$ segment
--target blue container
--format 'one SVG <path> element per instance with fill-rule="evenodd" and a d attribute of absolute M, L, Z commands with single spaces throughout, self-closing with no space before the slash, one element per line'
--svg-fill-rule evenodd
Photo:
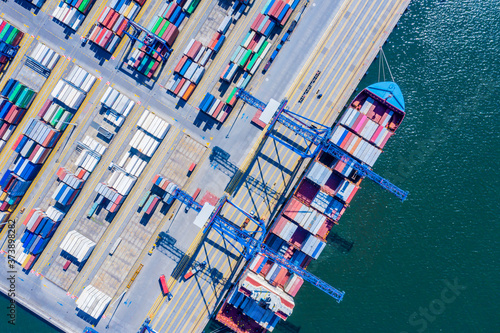
<path fill-rule="evenodd" d="M 185 63 L 181 69 L 179 74 L 183 77 L 187 70 L 189 68 L 193 61 L 192 60 L 188 58 Z"/>
<path fill-rule="evenodd" d="M 297 6 L 299 4 L 300 0 L 294 0 L 294 1 L 291 6 L 292 9 L 294 10 Z"/>
<path fill-rule="evenodd" d="M 29 237 L 29 241 L 26 242 L 28 243 L 24 243 L 25 245 L 25 249 L 29 251 L 29 250 L 32 245 L 37 239 L 36 235 L 32 234 L 31 233 L 31 237 Z M 30 252 L 25 252 L 28 253 Z"/>
<path fill-rule="evenodd" d="M 264 12 L 264 15 L 268 15 L 269 12 L 272 6 L 274 5 L 275 1 L 276 0 L 271 0 L 269 4 L 266 8 Z"/>
<path fill-rule="evenodd" d="M 186 17 L 186 13 L 183 11 L 182 11 L 177 19 L 174 24 L 177 27 L 179 27 L 182 23 L 185 17 Z"/>
<path fill-rule="evenodd" d="M 29 249 L 29 252 L 32 253 L 36 246 L 40 241 L 42 239 L 41 236 L 37 235 L 39 236 L 34 237 L 35 241 L 32 244 Z"/>
<path fill-rule="evenodd" d="M 282 10 L 278 17 L 278 21 L 282 22 L 281 21 L 284 17 L 290 7 L 289 3 L 288 5 L 287 3 Z"/>
<path fill-rule="evenodd" d="M 117 4 L 115 8 L 117 8 L 114 10 L 119 11 L 125 2 L 125 0 L 120 0 Z"/>
<path fill-rule="evenodd" d="M 60 186 L 59 192 L 56 194 L 55 199 L 58 202 L 60 202 L 61 198 L 65 191 L 68 186 L 65 184 L 63 184 L 61 188 Z"/>
<path fill-rule="evenodd" d="M 4 100 L 2 103 L 0 114 L 0 118 L 4 120 L 13 104 L 7 100 Z"/>
<path fill-rule="evenodd" d="M 171 23 L 176 21 L 180 14 L 182 10 L 182 8 L 181 7 L 177 7 L 172 14 L 169 20 Z"/>
<path fill-rule="evenodd" d="M 217 52 L 219 51 L 225 40 L 226 36 L 224 35 L 222 35 L 216 44 L 214 48 L 214 51 Z"/>
<path fill-rule="evenodd" d="M 52 228 L 55 223 L 55 222 L 47 218 L 46 222 L 45 222 L 44 226 L 41 231 L 40 234 L 43 238 L 47 238 L 48 235 Z"/>
<path fill-rule="evenodd" d="M 23 137 L 19 143 L 15 150 L 16 153 L 20 153 L 21 151 L 24 147 L 24 146 L 29 139 L 28 137 L 24 136 Z"/>
<path fill-rule="evenodd" d="M 41 239 L 36 246 L 33 251 L 33 254 L 36 255 L 40 254 L 44 249 L 48 243 L 50 239 Z"/>
<path fill-rule="evenodd" d="M 17 82 L 17 80 L 13 79 L 9 79 L 1 93 L 1 95 L 5 97 L 8 96 L 8 95 L 13 87 L 14 87 Z"/>
<path fill-rule="evenodd" d="M 12 172 L 11 170 L 7 170 L 0 180 L 0 187 L 4 188 L 8 183 L 11 179 L 13 177 Z"/>
<path fill-rule="evenodd" d="M 266 30 L 264 34 L 267 38 L 268 37 L 274 28 L 275 27 L 275 23 L 276 22 L 272 21 L 271 22 Z"/>
<path fill-rule="evenodd" d="M 47 218 L 43 218 L 40 222 L 36 229 L 34 233 L 38 235 L 40 234 L 40 233 L 47 221 Z"/>
<path fill-rule="evenodd" d="M 30 234 L 31 233 L 27 230 L 26 229 L 21 239 L 21 243 L 23 243 L 24 244 L 27 238 L 28 238 Z"/>

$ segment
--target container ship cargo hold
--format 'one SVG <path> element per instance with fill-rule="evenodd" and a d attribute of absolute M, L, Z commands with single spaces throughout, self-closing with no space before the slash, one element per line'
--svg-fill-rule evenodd
<path fill-rule="evenodd" d="M 293 263 L 305 269 L 313 259 L 317 259 L 325 247 L 328 234 L 332 228 L 339 220 L 358 190 L 363 178 L 351 167 L 328 152 L 328 148 L 323 148 L 313 159 L 281 212 L 275 219 L 265 239 L 265 244 Z M 247 266 L 238 282 L 229 293 L 227 298 L 217 314 L 216 319 L 237 333 L 272 331 L 280 319 L 286 320 L 292 313 L 294 306 L 294 298 L 303 283 L 302 278 L 265 256 L 257 255 Z M 359 162 L 372 167 L 379 156 L 387 141 L 395 132 L 405 116 L 404 100 L 400 88 L 394 82 L 381 82 L 369 86 L 358 94 L 332 130 L 329 140 Z"/>

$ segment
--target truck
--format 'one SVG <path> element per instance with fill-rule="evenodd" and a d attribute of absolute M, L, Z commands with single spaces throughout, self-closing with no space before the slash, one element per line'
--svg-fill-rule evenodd
<path fill-rule="evenodd" d="M 172 296 L 168 288 L 166 281 L 165 276 L 162 274 L 159 279 L 160 285 L 163 295 L 168 297 L 168 300 L 170 300 Z"/>
<path fill-rule="evenodd" d="M 184 280 L 186 281 L 191 278 L 191 277 L 204 269 L 206 265 L 206 261 L 205 261 L 201 263 L 196 263 L 188 270 L 184 276 Z"/>

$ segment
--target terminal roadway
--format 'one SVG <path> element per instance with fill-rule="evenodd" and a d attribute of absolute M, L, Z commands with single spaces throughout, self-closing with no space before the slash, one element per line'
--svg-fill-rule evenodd
<path fill-rule="evenodd" d="M 269 95 L 273 90 L 266 86 L 266 81 L 256 85 L 253 94 L 266 103 L 271 96 L 277 99 L 286 96 L 289 100 L 288 109 L 322 123 L 331 126 L 346 103 L 362 77 L 409 3 L 407 0 L 383 0 L 371 1 L 351 0 L 343 3 L 315 49 L 310 55 L 298 76 L 288 88 L 285 94 Z M 241 166 L 243 175 L 235 189 L 232 201 L 248 212 L 254 211 L 262 218 L 268 220 L 284 200 L 287 190 L 305 163 L 294 153 L 272 139 L 258 140 Z M 159 332 L 200 332 L 210 316 L 214 314 L 216 303 L 220 296 L 216 289 L 208 282 L 203 283 L 193 280 L 177 283 L 172 279 L 168 283 L 176 300 L 169 301 L 159 295 L 148 314 L 152 319 L 153 328 Z M 207 252 L 203 251 L 195 257 L 197 261 L 207 260 L 214 267 L 222 272 L 224 279 L 228 279 L 234 274 L 237 263 L 236 252 L 229 247 Z M 237 224 L 242 224 L 243 215 L 232 208 L 223 212 L 224 216 Z M 212 231 L 210 235 L 200 243 L 204 246 L 208 242 L 221 244 L 221 237 Z M 298 102 L 318 70 L 322 72 L 301 103 Z M 295 135 L 282 127 L 279 132 L 300 144 Z M 323 95 L 320 99 L 316 94 L 318 90 Z M 285 50 L 279 56 L 284 57 Z"/>

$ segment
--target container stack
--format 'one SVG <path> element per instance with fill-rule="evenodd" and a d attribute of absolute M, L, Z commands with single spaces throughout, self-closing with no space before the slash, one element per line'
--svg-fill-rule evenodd
<path fill-rule="evenodd" d="M 0 151 L 1 151 L 21 120 L 37 94 L 34 91 L 18 81 L 13 79 L 9 79 L 1 92 L 0 103 Z"/>
<path fill-rule="evenodd" d="M 31 3 L 38 8 L 42 8 L 42 7 L 45 2 L 45 0 L 29 0 L 27 1 Z"/>
<path fill-rule="evenodd" d="M 33 60 L 49 70 L 52 70 L 58 61 L 60 57 L 57 53 L 42 43 L 38 43 L 33 51 L 30 56 Z"/>
<path fill-rule="evenodd" d="M 153 33 L 162 39 L 167 43 L 169 47 L 172 47 L 179 33 L 179 29 L 183 21 L 187 16 L 187 14 L 177 2 L 173 1 L 169 3 L 164 3 L 160 9 L 157 16 L 149 23 L 148 29 Z"/>
<path fill-rule="evenodd" d="M 214 96 L 209 93 L 207 93 L 204 98 L 201 102 L 199 106 L 199 110 L 204 112 L 213 118 L 222 123 L 223 123 L 232 109 L 232 107 L 218 99 Z"/>
<path fill-rule="evenodd" d="M 280 26 L 284 26 L 290 17 L 293 11 L 297 6 L 301 0 L 270 0 L 265 7 L 264 11 L 260 14 L 266 15 Z M 263 22 L 265 19 L 263 17 Z"/>
<path fill-rule="evenodd" d="M 95 319 L 100 319 L 111 301 L 112 298 L 107 295 L 103 292 L 91 285 L 87 285 L 84 289 L 81 294 L 76 300 L 76 304 L 78 309 L 91 317 Z"/>
<path fill-rule="evenodd" d="M 131 162 L 131 159 L 135 156 L 137 152 L 144 156 L 149 158 L 152 157 L 158 147 L 170 128 L 170 124 L 164 120 L 148 110 L 145 110 L 141 116 L 137 124 L 138 129 L 131 140 L 129 144 L 133 149 L 124 155 L 119 164 L 121 168 Z M 140 167 L 138 173 L 139 174 L 141 173 L 144 167 Z"/>
<path fill-rule="evenodd" d="M 65 1 L 61 1 L 58 5 L 54 10 L 52 14 L 53 17 L 70 28 L 75 31 L 79 28 L 85 18 L 85 13 L 80 10 L 79 8 L 85 9 L 85 6 L 90 6 L 91 4 L 89 0 L 85 0 L 86 5 L 81 4 L 82 0 L 77 0 L 80 2 L 80 6 L 76 6 L 78 2 L 75 0 L 69 0 Z"/>
<path fill-rule="evenodd" d="M 76 262 L 80 263 L 84 262 L 88 258 L 95 247 L 96 243 L 74 230 L 68 232 L 59 247 L 68 254 L 73 257 Z"/>
<path fill-rule="evenodd" d="M 72 205 L 75 199 L 84 185 L 85 180 L 79 178 L 64 168 L 60 168 L 57 173 L 60 182 L 52 197 L 56 202 L 64 206 L 68 206 Z"/>
<path fill-rule="evenodd" d="M 16 254 L 15 260 L 20 263 L 24 270 L 28 270 L 31 268 L 40 254 L 44 249 L 52 237 L 63 218 L 65 213 L 56 208 L 51 206 L 46 213 L 39 208 L 33 209 L 30 211 L 23 223 L 26 227 L 26 228 L 20 240 L 16 245 Z"/>
<path fill-rule="evenodd" d="M 65 109 L 61 106 L 48 99 L 44 104 L 37 115 L 48 124 L 49 124 L 58 130 L 63 131 L 65 130 L 68 124 L 72 118 L 73 114 Z"/>
<path fill-rule="evenodd" d="M 135 2 L 130 1 L 130 6 L 119 5 L 124 1 L 121 1 L 115 5 L 115 10 L 113 6 L 104 8 L 100 15 L 96 24 L 91 31 L 89 35 L 89 39 L 110 53 L 113 53 L 120 42 L 128 26 L 129 19 L 132 19 L 137 13 L 134 8 L 141 9 Z M 131 12 L 124 10 L 132 7 Z"/>
<path fill-rule="evenodd" d="M 105 119 L 112 124 L 117 127 L 121 127 L 121 126 L 132 109 L 134 105 L 134 101 L 133 101 L 126 96 L 110 86 L 109 85 L 107 89 L 100 102 L 106 110 Z"/>
<path fill-rule="evenodd" d="M 194 39 L 192 39 L 185 49 L 184 53 L 174 70 L 174 74 L 165 87 L 165 88 L 184 100 L 188 100 L 194 90 L 203 76 L 205 72 L 204 66 L 212 54 L 212 50 L 202 45 L 202 43 Z"/>
<path fill-rule="evenodd" d="M 159 68 L 162 61 L 162 56 L 168 56 L 167 51 L 163 46 L 157 44 L 153 49 L 139 42 L 139 48 L 133 48 L 130 56 L 127 61 L 128 65 L 147 77 L 152 78 L 156 73 Z"/>
<path fill-rule="evenodd" d="M 0 180 L 0 186 L 2 190 L 0 196 L 0 218 L 7 219 L 12 211 L 14 210 L 41 169 L 46 159 L 60 136 L 60 132 L 41 121 L 31 118 L 21 134 L 17 139 L 13 146 L 13 150 L 18 154 L 13 165 L 6 171 Z"/>
<path fill-rule="evenodd" d="M 18 46 L 20 42 L 24 35 L 25 34 L 2 19 L 0 19 L 0 41 L 4 43 L 0 47 L 1 47 L 0 51 L 6 52 L 12 47 Z M 10 59 L 7 56 L 3 55 L 0 58 L 0 72 L 3 71 Z"/>
<path fill-rule="evenodd" d="M 51 96 L 67 106 L 71 109 L 78 109 L 88 93 L 96 81 L 96 77 L 90 74 L 78 66 L 74 66 L 73 68 L 66 78 L 59 80 L 51 93 Z"/>
<path fill-rule="evenodd" d="M 173 195 L 178 186 L 161 175 L 157 174 L 153 179 L 153 186 L 151 190 L 145 192 L 139 203 L 142 212 L 148 215 L 152 214 L 161 200 L 167 204 L 172 204 L 175 199 Z"/>

